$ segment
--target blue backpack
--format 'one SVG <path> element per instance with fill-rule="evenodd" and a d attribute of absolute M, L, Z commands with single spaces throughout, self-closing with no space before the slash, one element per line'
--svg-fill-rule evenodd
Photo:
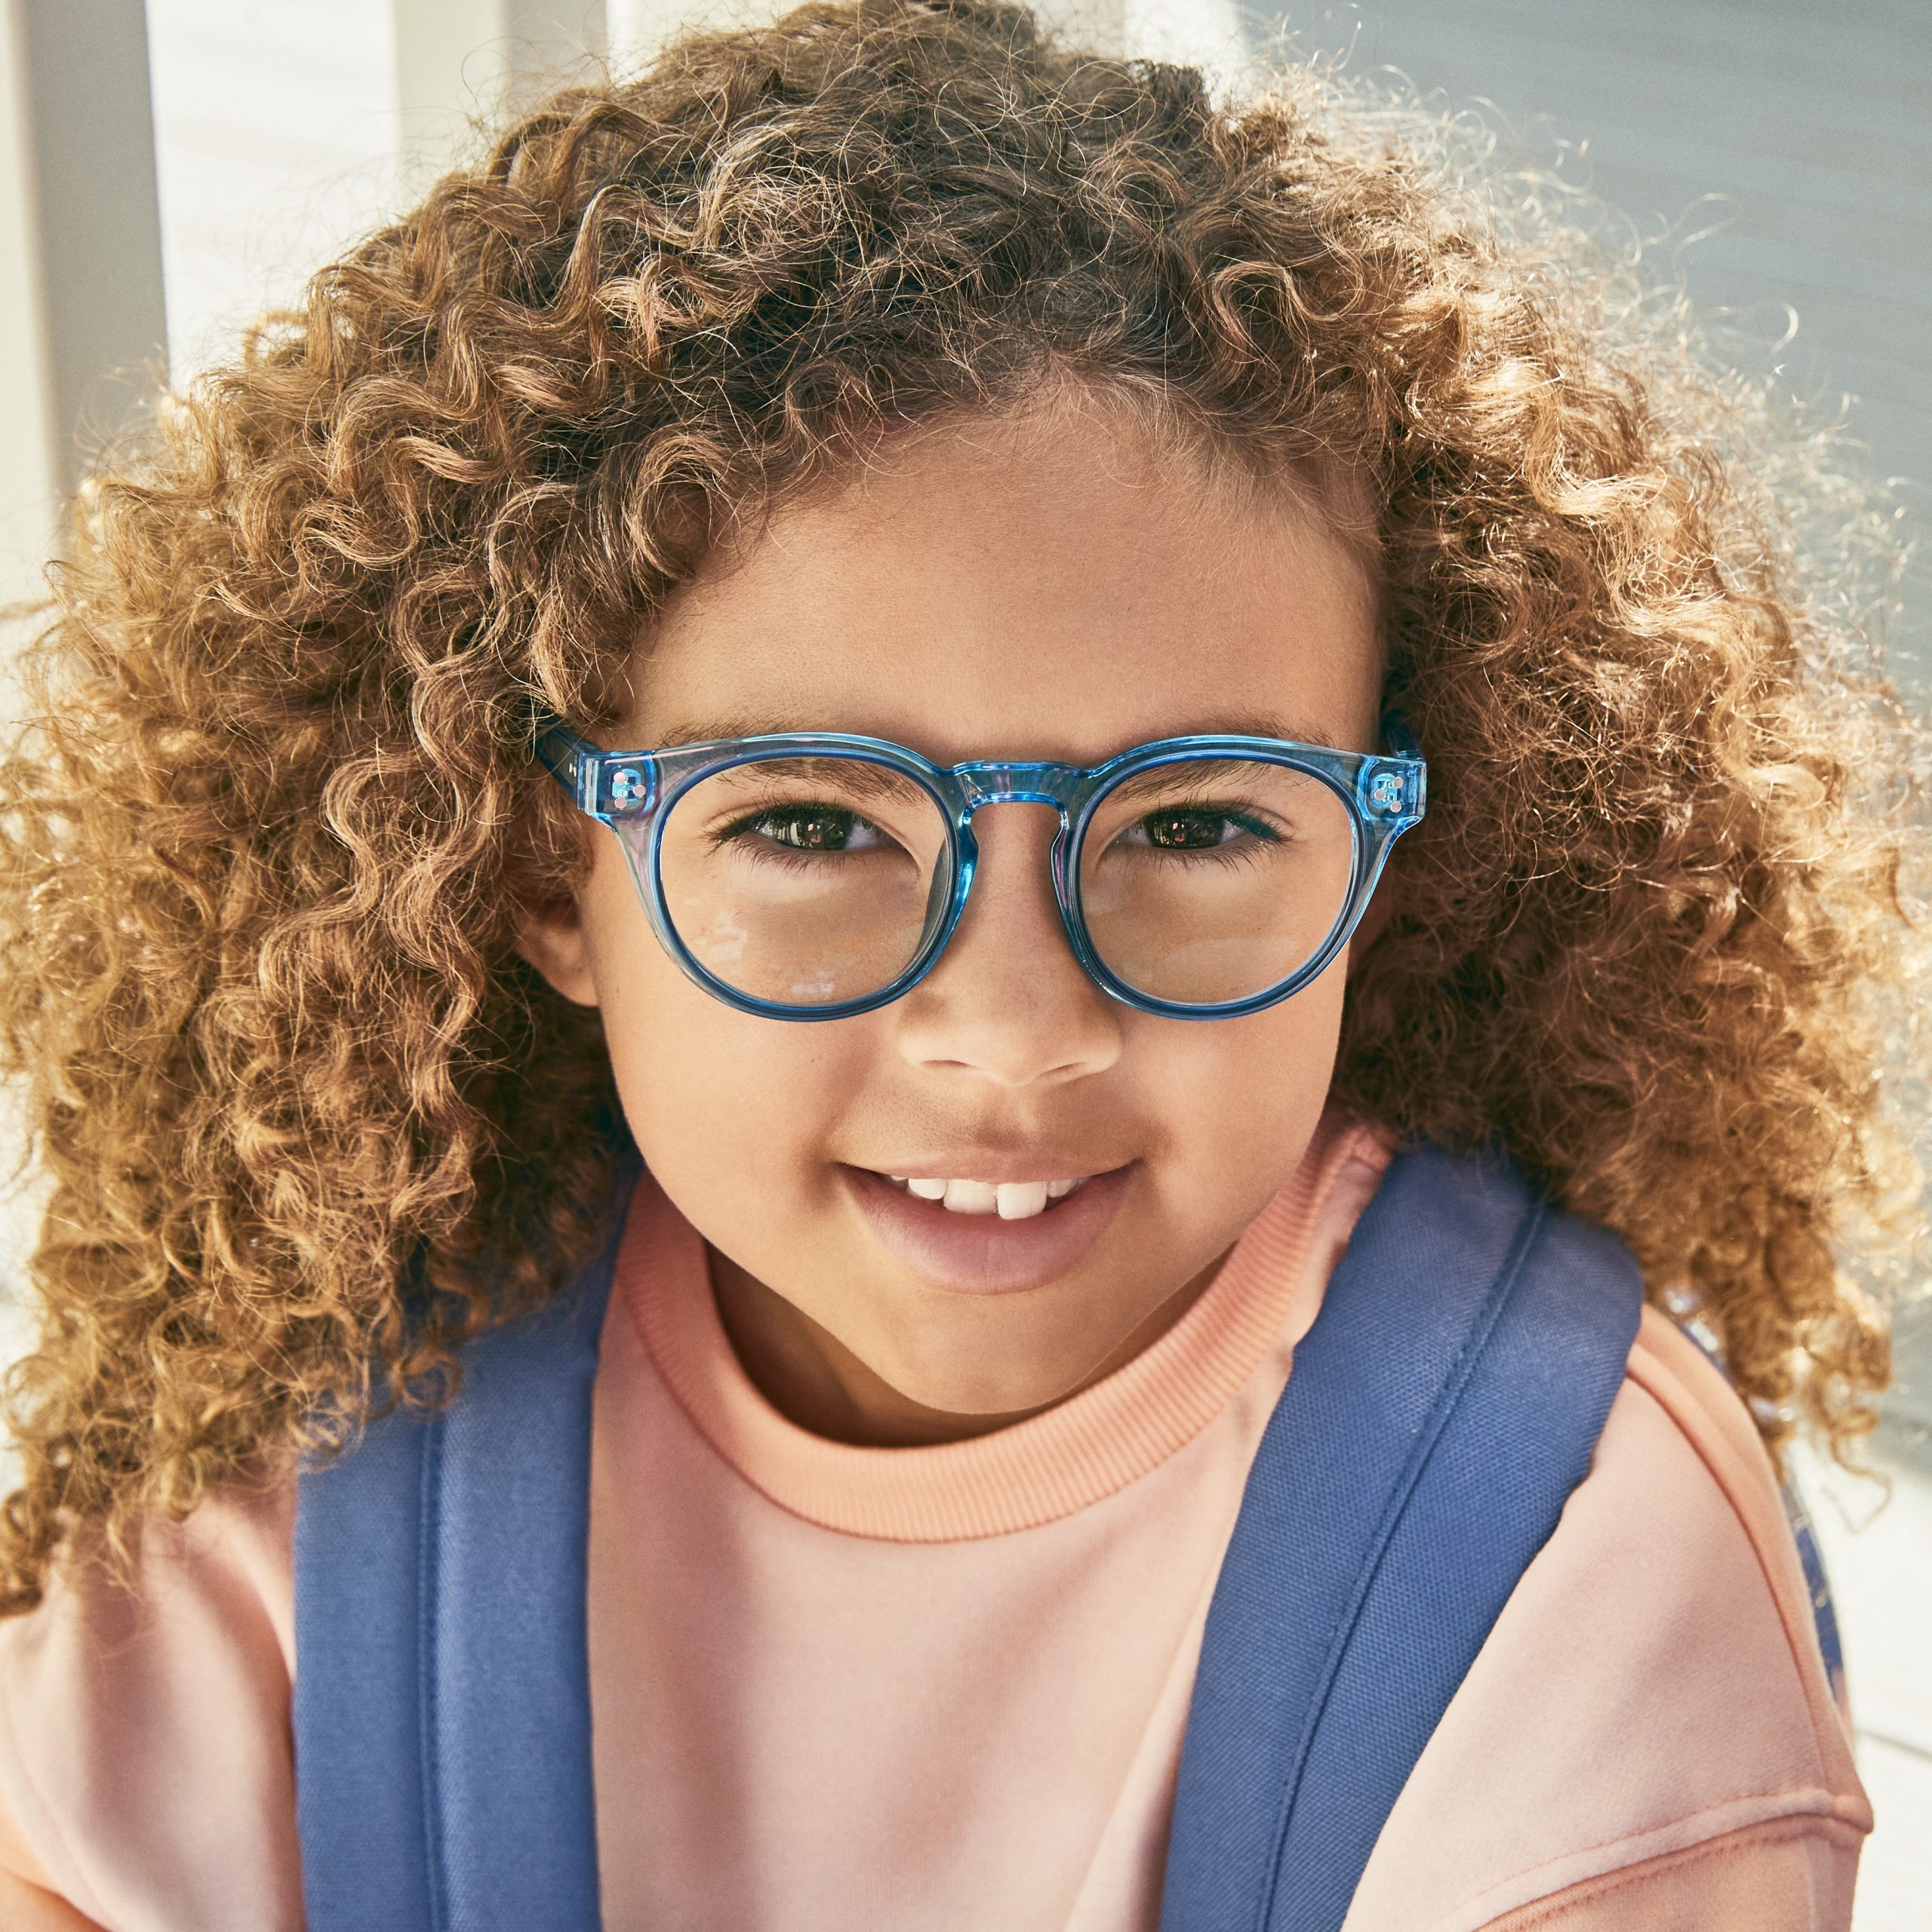
<path fill-rule="evenodd" d="M 1166 1869 L 1161 1932 L 1337 1932 L 1395 1799 L 1508 1598 L 1587 1470 L 1633 1342 L 1643 1298 L 1638 1269 L 1614 1235 L 1551 1208 L 1506 1161 L 1456 1157 L 1426 1144 L 1398 1152 L 1358 1225 L 1259 1447 L 1211 1607 L 1186 1727 Z M 353 1454 L 302 1476 L 296 1531 L 295 1761 L 304 1887 L 310 1932 L 595 1932 L 600 1924 L 585 1623 L 591 1393 L 617 1238 L 605 1251 L 552 1305 L 470 1346 L 460 1399 L 440 1415 L 395 1414 L 375 1424 Z"/>

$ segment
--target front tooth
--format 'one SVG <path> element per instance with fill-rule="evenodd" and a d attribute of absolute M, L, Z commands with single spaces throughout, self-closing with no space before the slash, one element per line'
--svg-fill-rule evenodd
<path fill-rule="evenodd" d="M 940 1201 L 947 1195 L 948 1183 L 943 1179 L 911 1178 L 906 1183 L 909 1192 L 915 1197 L 928 1201 Z"/>
<path fill-rule="evenodd" d="M 1068 1179 L 1052 1181 L 1046 1184 L 1048 1198 L 1056 1200 L 1064 1198 L 1075 1190 L 1079 1184 L 1078 1179 Z"/>
<path fill-rule="evenodd" d="M 948 1211 L 969 1214 L 986 1215 L 994 1214 L 998 1209 L 998 1190 L 994 1184 L 977 1180 L 955 1179 L 946 1182 L 943 1191 L 944 1204 Z"/>
<path fill-rule="evenodd" d="M 1044 1182 L 998 1184 L 995 1190 L 998 1214 L 1004 1220 L 1032 1217 L 1043 1212 L 1048 1197 L 1049 1183 Z"/>

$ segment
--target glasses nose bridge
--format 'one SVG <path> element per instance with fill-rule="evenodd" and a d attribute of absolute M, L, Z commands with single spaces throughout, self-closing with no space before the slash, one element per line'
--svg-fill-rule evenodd
<path fill-rule="evenodd" d="M 1063 833 L 1069 826 L 1071 789 L 1080 774 L 1077 768 L 1057 763 L 998 761 L 978 762 L 953 768 L 952 775 L 959 784 L 963 797 L 963 817 L 968 823 L 987 805 L 1008 803 L 1044 805 L 1055 809 Z"/>
<path fill-rule="evenodd" d="M 1048 807 L 1057 813 L 1058 823 L 1050 846 L 1047 870 L 1061 924 L 1078 958 L 1085 959 L 1084 940 L 1076 931 L 1077 917 L 1070 903 L 1065 863 L 1077 786 L 1085 774 L 1079 767 L 1051 762 L 992 761 L 952 768 L 951 774 L 961 792 L 961 878 L 957 909 L 962 913 L 979 872 L 979 855 L 971 826 L 975 816 L 989 804 L 1020 804 Z"/>

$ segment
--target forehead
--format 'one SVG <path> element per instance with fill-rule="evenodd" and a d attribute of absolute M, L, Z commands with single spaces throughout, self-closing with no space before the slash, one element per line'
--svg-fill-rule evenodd
<path fill-rule="evenodd" d="M 1364 747 L 1376 730 L 1380 675 L 1374 591 L 1359 560 L 1301 491 L 1247 488 L 1186 451 L 1157 447 L 1131 426 L 1092 412 L 952 424 L 901 443 L 832 489 L 778 508 L 754 535 L 710 558 L 669 601 L 640 647 L 626 734 L 637 744 L 766 730 L 838 729 L 896 739 L 944 763 L 987 755 L 1093 762 L 1149 737 L 1279 721 L 1284 734 Z"/>

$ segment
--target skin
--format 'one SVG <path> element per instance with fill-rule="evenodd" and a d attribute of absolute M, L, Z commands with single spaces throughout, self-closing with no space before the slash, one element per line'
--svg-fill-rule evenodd
<path fill-rule="evenodd" d="M 1138 1014 L 1105 995 L 1078 967 L 1058 922 L 1045 866 L 1055 819 L 1046 808 L 1005 804 L 979 814 L 983 866 L 961 926 L 935 969 L 906 997 L 869 1015 L 802 1025 L 740 1014 L 688 980 L 655 941 L 615 838 L 586 819 L 591 869 L 577 899 L 530 922 L 521 949 L 566 998 L 601 1008 L 618 1090 L 641 1152 L 667 1195 L 707 1241 L 720 1314 L 746 1371 L 781 1413 L 821 1435 L 866 1444 L 934 1442 L 976 1435 L 1053 1405 L 1134 1357 L 1182 1315 L 1246 1226 L 1292 1174 L 1310 1141 L 1328 1090 L 1339 1034 L 1347 955 L 1294 998 L 1252 1017 L 1201 1023 Z M 1235 488 L 1097 405 L 956 423 L 903 441 L 837 488 L 780 508 L 755 537 L 711 558 L 670 598 L 635 662 L 628 713 L 599 737 L 614 749 L 734 731 L 829 729 L 884 737 L 945 764 L 989 756 L 1097 763 L 1131 745 L 1179 732 L 1269 729 L 1345 749 L 1375 747 L 1380 677 L 1374 592 L 1352 552 L 1297 497 Z M 934 1286 L 900 1264 L 855 1202 L 848 1171 L 985 1176 L 994 1159 L 1040 1179 L 1131 1166 L 1112 1218 L 1078 1264 L 1041 1287 L 989 1296 Z"/>

